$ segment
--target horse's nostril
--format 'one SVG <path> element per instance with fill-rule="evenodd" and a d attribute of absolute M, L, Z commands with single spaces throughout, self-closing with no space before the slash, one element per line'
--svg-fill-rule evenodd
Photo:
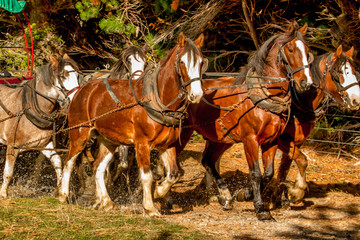
<path fill-rule="evenodd" d="M 359 103 L 355 98 L 352 102 L 353 105 L 355 106 L 359 105 Z"/>
<path fill-rule="evenodd" d="M 307 84 L 306 80 L 302 79 L 300 82 L 300 86 L 303 88 L 307 88 Z"/>

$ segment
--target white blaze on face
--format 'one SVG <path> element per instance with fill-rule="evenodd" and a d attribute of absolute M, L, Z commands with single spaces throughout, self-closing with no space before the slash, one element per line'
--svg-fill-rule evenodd
<path fill-rule="evenodd" d="M 295 41 L 296 45 L 300 50 L 302 54 L 302 58 L 303 66 L 309 65 L 305 49 L 305 47 L 304 43 L 300 40 Z M 313 84 L 312 77 L 311 79 L 310 72 L 310 68 L 308 67 L 309 68 L 304 68 L 304 72 L 307 79 L 306 78 L 308 86 L 309 85 Z"/>
<path fill-rule="evenodd" d="M 201 84 L 200 77 L 201 61 L 203 61 L 199 58 L 195 58 L 196 62 L 194 64 L 193 60 L 193 56 L 188 57 L 188 53 L 185 53 L 181 58 L 181 60 L 184 64 L 187 70 L 187 73 L 190 79 L 190 80 L 198 78 L 199 80 L 192 82 L 190 85 L 191 88 L 189 96 L 190 97 L 190 101 L 194 103 L 198 103 L 200 100 L 203 94 L 202 86 Z"/>
<path fill-rule="evenodd" d="M 145 67 L 145 63 L 142 59 L 137 53 L 136 56 L 132 55 L 131 55 L 128 57 L 131 65 L 131 76 L 133 76 L 133 78 L 131 78 L 135 80 L 139 78 L 143 72 Z"/>
<path fill-rule="evenodd" d="M 65 65 L 64 70 L 65 68 L 66 72 L 67 70 L 69 75 L 63 80 L 63 85 L 67 91 L 69 91 L 79 87 L 78 82 L 78 74 L 73 68 L 71 65 Z M 70 102 L 71 101 L 74 95 L 77 90 L 68 95 L 68 97 L 70 98 Z"/>
<path fill-rule="evenodd" d="M 354 85 L 347 89 L 346 91 L 350 99 L 350 104 L 353 106 L 355 106 L 359 104 L 360 102 L 360 88 L 358 82 L 351 66 L 349 62 L 346 62 L 341 68 L 344 79 L 344 83 L 341 85 L 344 87 L 346 87 L 350 85 L 355 83 L 357 85 Z"/>

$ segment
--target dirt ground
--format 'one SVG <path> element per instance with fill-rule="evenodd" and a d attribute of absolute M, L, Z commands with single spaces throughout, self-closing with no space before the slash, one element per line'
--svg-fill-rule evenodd
<path fill-rule="evenodd" d="M 189 143 L 180 157 L 180 165 L 184 171 L 184 175 L 172 189 L 171 195 L 173 203 L 173 209 L 162 216 L 161 219 L 204 231 L 215 239 L 360 239 L 360 168 L 359 159 L 314 153 L 310 147 L 305 147 L 304 152 L 311 158 L 307 171 L 307 178 L 309 189 L 304 202 L 286 209 L 275 209 L 270 212 L 276 221 L 258 221 L 255 215 L 252 202 L 234 202 L 232 211 L 223 211 L 220 205 L 209 196 L 200 185 L 205 172 L 199 161 L 204 147 L 204 141 Z M 36 185 L 30 173 L 25 174 L 15 169 L 15 181 L 10 187 L 9 196 L 14 197 L 26 197 L 51 196 L 56 181 L 54 173 L 48 161 L 44 164 L 41 177 Z M 249 186 L 248 169 L 241 143 L 230 148 L 222 157 L 221 164 L 221 174 L 229 185 L 230 189 L 233 193 L 236 189 Z M 125 194 L 119 196 L 117 192 L 112 192 L 112 196 L 115 202 L 121 203 L 121 199 L 130 197 Z M 293 163 L 289 176 L 289 180 L 293 181 L 296 173 L 296 167 Z M 136 190 L 136 196 L 131 197 L 140 206 L 141 198 Z M 83 205 L 89 204 L 80 198 L 76 203 Z M 277 154 L 275 163 L 279 163 L 280 155 Z M 34 152 L 25 158 L 35 158 Z M 16 167 L 22 166 L 19 160 Z M 0 166 L 3 172 L 3 162 Z"/>

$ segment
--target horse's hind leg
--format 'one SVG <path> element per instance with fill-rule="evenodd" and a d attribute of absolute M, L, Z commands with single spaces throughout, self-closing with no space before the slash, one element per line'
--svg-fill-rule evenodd
<path fill-rule="evenodd" d="M 104 141 L 99 141 L 99 151 L 96 159 L 94 165 L 95 174 L 96 190 L 96 203 L 94 204 L 94 208 L 103 210 L 107 211 L 112 209 L 116 207 L 116 205 L 110 198 L 107 191 L 105 180 L 105 172 L 108 168 L 109 164 L 113 159 L 114 153 L 116 146 L 112 145 L 113 144 L 108 144 Z"/>
<path fill-rule="evenodd" d="M 176 183 L 180 177 L 179 170 L 176 159 L 176 151 L 175 147 L 170 147 L 172 148 L 169 148 L 159 156 L 164 165 L 166 172 L 165 180 L 159 185 L 158 184 L 155 188 L 154 195 L 155 198 L 164 198 L 169 191 L 172 185 Z"/>
<path fill-rule="evenodd" d="M 307 166 L 307 159 L 305 155 L 300 151 L 299 147 L 295 146 L 294 142 L 291 142 L 286 145 L 282 145 L 288 148 L 282 148 L 283 153 L 279 167 L 276 180 L 274 179 L 271 183 L 267 190 L 268 192 L 272 192 L 271 198 L 271 202 L 275 204 L 280 204 L 280 198 L 284 189 L 284 186 L 288 188 L 288 191 L 291 202 L 297 203 L 302 200 L 304 195 L 307 188 L 306 179 L 306 175 L 305 171 Z M 287 176 L 292 162 L 294 159 L 299 170 L 296 179 L 295 184 L 289 182 L 285 182 Z"/>
<path fill-rule="evenodd" d="M 13 176 L 14 170 L 15 161 L 16 161 L 19 151 L 20 150 L 14 149 L 10 146 L 8 148 L 7 146 L 6 157 L 5 166 L 4 168 L 3 181 L 0 192 L 0 197 L 6 198 L 8 195 L 8 187 L 11 180 Z"/>
<path fill-rule="evenodd" d="M 284 182 L 283 184 L 289 189 L 287 189 L 290 201 L 290 202 L 294 203 L 298 203 L 303 200 L 304 195 L 307 188 L 306 177 L 306 169 L 308 164 L 307 157 L 298 147 L 295 147 L 293 158 L 295 161 L 298 168 L 298 172 L 294 184 L 289 182 Z M 282 182 L 285 180 L 284 178 Z M 287 157 L 290 158 L 290 156 Z M 291 162 L 291 160 L 288 161 Z"/>
<path fill-rule="evenodd" d="M 228 148 L 232 146 L 232 144 L 226 144 L 207 141 L 206 144 L 202 160 L 202 163 L 205 168 L 207 172 L 211 177 L 215 183 L 218 189 L 219 193 L 219 203 L 223 206 L 224 210 L 229 210 L 233 207 L 231 206 L 232 202 L 232 197 L 227 185 L 217 170 L 216 163 L 221 156 Z"/>

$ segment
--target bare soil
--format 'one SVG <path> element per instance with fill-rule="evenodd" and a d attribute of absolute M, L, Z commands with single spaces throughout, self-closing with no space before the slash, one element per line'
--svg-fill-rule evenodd
<path fill-rule="evenodd" d="M 270 212 L 276 221 L 260 221 L 256 218 L 252 202 L 234 202 L 232 211 L 223 211 L 219 203 L 213 201 L 212 194 L 205 191 L 200 183 L 205 174 L 205 170 L 200 163 L 201 156 L 205 143 L 193 141 L 188 145 L 180 156 L 180 166 L 184 171 L 184 175 L 172 189 L 171 196 L 174 208 L 164 214 L 161 219 L 204 231 L 215 239 L 360 239 L 360 167 L 359 160 L 355 158 L 347 158 L 315 153 L 310 147 L 306 147 L 302 150 L 311 158 L 307 171 L 307 178 L 309 190 L 303 203 L 293 205 L 289 208 L 274 209 Z M 56 181 L 52 168 L 46 160 L 41 171 L 42 174 L 36 185 L 31 174 L 25 174 L 21 171 L 16 169 L 15 181 L 10 188 L 10 197 L 35 197 L 51 195 Z M 238 189 L 249 186 L 248 168 L 241 143 L 230 148 L 222 157 L 221 164 L 221 174 L 228 184 L 232 193 Z M 119 194 L 119 191 L 113 191 L 111 195 L 115 201 L 122 205 L 124 198 L 135 202 L 139 207 L 141 200 L 140 191 L 135 188 L 134 195 L 130 197 L 126 194 Z M 288 179 L 294 181 L 297 170 L 293 163 Z M 83 205 L 90 205 L 79 197 L 76 203 Z M 29 172 L 33 171 L 34 160 L 31 160 Z M 276 157 L 276 170 L 280 157 L 280 153 Z M 34 158 L 37 156 L 31 155 L 24 158 Z M 23 166 L 18 162 L 16 168 Z M 3 163 L 0 170 L 3 171 Z"/>

